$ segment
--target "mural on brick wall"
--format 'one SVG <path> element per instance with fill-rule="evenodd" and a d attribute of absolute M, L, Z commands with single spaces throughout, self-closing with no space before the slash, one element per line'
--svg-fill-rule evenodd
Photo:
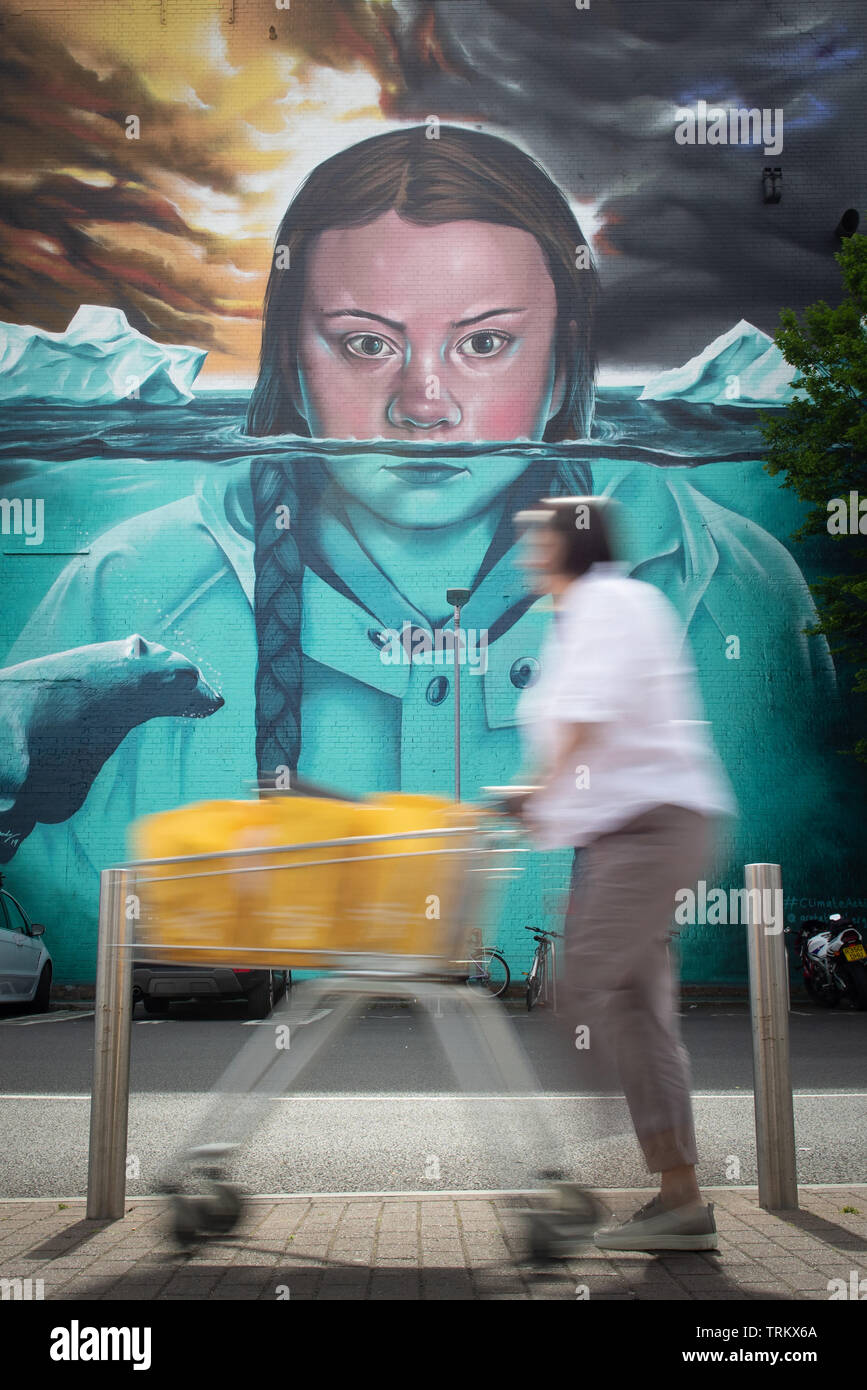
<path fill-rule="evenodd" d="M 682 5 L 574 7 L 499 3 L 270 5 L 239 0 L 229 10 L 133 7 L 110 37 L 82 5 L 62 17 L 5 16 L 10 68 L 5 117 L 26 129 L 3 185 L 4 315 L 0 353 L 3 608 L 0 632 L 0 865 L 50 934 L 57 979 L 92 977 L 99 869 L 124 858 L 132 818 L 191 801 L 247 795 L 258 778 L 300 776 L 351 793 L 397 789 L 450 794 L 454 777 L 454 654 L 447 588 L 467 587 L 461 691 L 463 795 L 521 776 L 518 700 L 534 678 L 551 607 L 525 590 L 512 515 L 546 495 L 607 494 L 623 502 L 623 546 L 631 574 L 659 586 L 681 613 L 719 749 L 739 798 L 740 818 L 726 833 L 715 883 L 737 888 L 744 861 L 781 861 L 790 917 L 810 916 L 831 897 L 861 918 L 867 891 L 857 857 L 858 774 L 837 750 L 848 741 L 846 692 L 824 638 L 804 633 L 815 615 L 807 583 L 823 571 L 823 542 L 790 543 L 803 510 L 764 470 L 758 411 L 781 409 L 798 387 L 771 338 L 779 306 L 835 294 L 833 221 L 860 193 L 846 170 L 815 167 L 835 116 L 818 89 L 833 82 L 838 107 L 850 99 L 865 28 L 855 9 L 807 41 L 781 30 L 765 71 L 749 60 L 765 8 L 743 3 L 754 25 L 720 70 L 716 16 L 692 21 L 688 69 L 669 29 Z M 525 925 L 558 912 L 570 857 L 546 854 L 510 887 L 498 940 L 520 969 Z M 687 980 L 743 978 L 743 926 L 702 912 L 682 937 Z M 764 203 L 761 173 L 786 153 L 805 176 L 829 189 L 830 212 L 788 195 Z"/>

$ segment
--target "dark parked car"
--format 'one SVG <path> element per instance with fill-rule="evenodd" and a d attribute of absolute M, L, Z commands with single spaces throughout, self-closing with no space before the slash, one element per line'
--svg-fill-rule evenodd
<path fill-rule="evenodd" d="M 189 966 L 144 962 L 136 962 L 133 971 L 133 1008 L 140 999 L 148 1015 L 166 1015 L 171 1002 L 211 1000 L 246 1000 L 250 1017 L 264 1018 L 269 1015 L 274 1004 L 291 985 L 291 972 L 260 969 L 246 969 L 223 966 Z"/>

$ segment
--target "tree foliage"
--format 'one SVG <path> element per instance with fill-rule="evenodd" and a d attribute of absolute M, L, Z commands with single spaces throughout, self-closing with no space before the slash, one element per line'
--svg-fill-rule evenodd
<path fill-rule="evenodd" d="M 798 373 L 794 383 L 800 393 L 779 416 L 762 415 L 762 431 L 768 447 L 767 471 L 771 474 L 785 473 L 782 485 L 813 506 L 793 538 L 800 540 L 823 532 L 834 545 L 835 571 L 810 586 L 818 611 L 818 623 L 808 631 L 826 635 L 832 652 L 854 671 L 852 692 L 867 696 L 867 536 L 867 237 L 858 235 L 846 239 L 835 258 L 841 268 L 845 294 L 836 308 L 821 300 L 804 309 L 801 323 L 793 309 L 782 309 L 775 343 Z M 852 752 L 867 763 L 867 739 L 859 737 Z M 840 525 L 841 514 L 846 517 L 845 530 Z"/>

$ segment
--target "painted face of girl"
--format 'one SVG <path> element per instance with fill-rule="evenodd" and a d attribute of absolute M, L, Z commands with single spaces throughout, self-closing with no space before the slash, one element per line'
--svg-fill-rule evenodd
<path fill-rule="evenodd" d="M 562 402 L 562 382 L 555 371 L 556 294 L 541 248 L 529 232 L 479 221 L 460 221 L 425 228 L 405 221 L 392 211 L 364 227 L 322 232 L 309 254 L 299 336 L 300 408 L 314 437 L 369 440 L 383 438 L 440 446 L 460 442 L 538 440 Z M 372 510 L 402 525 L 437 526 L 480 510 L 527 467 L 522 459 L 444 458 L 403 462 L 370 452 L 341 462 L 335 480 Z"/>

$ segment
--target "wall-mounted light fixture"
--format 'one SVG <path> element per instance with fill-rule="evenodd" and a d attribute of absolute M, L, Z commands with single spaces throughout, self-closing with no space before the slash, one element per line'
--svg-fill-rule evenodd
<path fill-rule="evenodd" d="M 853 208 L 849 208 L 843 213 L 839 222 L 835 230 L 835 236 L 840 240 L 848 238 L 855 234 L 859 226 L 860 216 L 857 210 Z"/>
<path fill-rule="evenodd" d="M 763 197 L 764 204 L 777 203 L 781 202 L 782 186 L 782 171 L 780 166 L 765 166 L 762 177 Z"/>

